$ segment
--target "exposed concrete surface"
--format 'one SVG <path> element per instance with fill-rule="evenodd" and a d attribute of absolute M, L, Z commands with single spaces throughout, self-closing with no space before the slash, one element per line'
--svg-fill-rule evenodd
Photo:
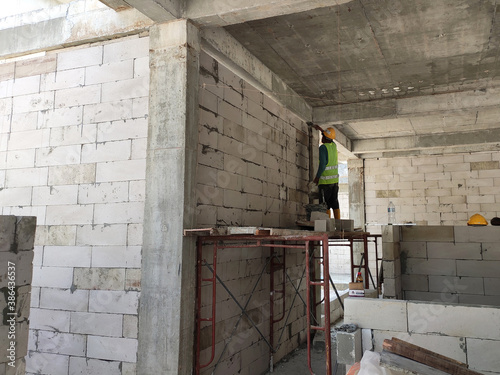
<path fill-rule="evenodd" d="M 224 27 L 243 47 L 224 57 L 228 66 L 234 64 L 254 78 L 272 95 L 286 98 L 287 106 L 304 118 L 313 118 L 316 122 L 335 126 L 339 134 L 338 140 L 350 157 L 372 158 L 457 152 L 498 151 L 498 86 L 499 24 L 494 3 L 470 0 L 416 1 L 332 1 L 277 0 L 269 2 L 259 0 L 251 4 L 241 0 L 208 2 L 200 0 L 184 2 L 176 0 L 106 0 L 117 12 L 93 0 L 77 0 L 63 4 L 47 1 L 49 7 L 43 12 L 33 9 L 33 13 L 0 19 L 0 55 L 7 57 L 144 31 L 155 22 L 184 17 L 205 28 Z M 252 56 L 263 68 L 256 69 L 237 60 L 242 56 Z M 222 44 L 210 44 L 221 54 L 217 57 L 222 60 L 228 50 L 224 40 Z M 272 76 L 260 76 L 265 70 L 272 72 Z"/>
<path fill-rule="evenodd" d="M 244 0 L 221 1 L 213 3 L 202 0 L 195 0 L 193 1 L 187 1 L 186 8 L 185 17 L 191 18 L 205 25 L 212 26 L 220 26 L 236 24 L 243 22 L 307 11 L 314 9 L 343 4 L 352 0 L 275 0 L 271 1 L 261 0 L 256 0 L 250 3 Z"/>
<path fill-rule="evenodd" d="M 146 30 L 154 22 L 133 8 L 118 12 L 108 8 L 99 8 L 87 12 L 80 10 L 74 13 L 69 12 L 55 18 L 49 18 L 39 22 L 29 23 L 18 25 L 14 22 L 12 27 L 6 18 L 0 24 L 0 51 L 0 58 L 7 58 L 74 45 L 97 41 L 130 34 L 137 34 Z M 43 34 L 43 38 L 38 37 Z"/>
<path fill-rule="evenodd" d="M 142 285 L 139 320 L 138 374 L 190 374 L 192 370 L 195 290 L 195 242 L 193 238 L 183 237 L 183 228 L 193 228 L 195 220 L 195 196 L 194 191 L 198 137 L 198 111 L 199 37 L 197 28 L 185 19 L 155 26 L 151 29 L 150 50 L 151 87 L 149 101 L 149 125 L 143 246 L 142 257 Z"/>
<path fill-rule="evenodd" d="M 320 9 L 237 24 L 226 27 L 229 32 L 294 90 L 312 105 L 314 121 L 333 125 L 347 136 L 352 144 L 351 150 L 361 157 L 394 156 L 393 149 L 401 154 L 412 148 L 413 155 L 433 147 L 433 152 L 440 152 L 456 142 L 467 150 L 490 149 L 499 141 L 497 133 L 488 133 L 498 126 L 492 115 L 498 118 L 497 103 L 488 108 L 487 100 L 498 101 L 495 86 L 499 85 L 495 72 L 498 67 L 493 62 L 498 54 L 498 25 L 495 4 L 490 2 L 460 1 L 460 5 L 453 1 L 440 1 L 420 0 L 415 2 L 397 1 L 356 1 L 340 4 L 331 4 Z M 395 142 L 385 142 L 394 137 L 401 137 Z M 485 133 L 481 137 L 472 131 Z"/>
<path fill-rule="evenodd" d="M 310 121 L 312 118 L 311 107 L 308 103 L 289 88 L 283 81 L 251 54 L 242 45 L 223 29 L 219 28 L 209 28 L 202 31 L 203 42 L 202 47 L 207 53 L 225 65 L 235 73 L 278 102 L 291 109 L 305 121 Z"/>

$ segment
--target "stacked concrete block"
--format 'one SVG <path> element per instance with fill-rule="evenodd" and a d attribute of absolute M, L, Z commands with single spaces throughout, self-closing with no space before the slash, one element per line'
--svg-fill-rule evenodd
<path fill-rule="evenodd" d="M 304 204 L 308 203 L 308 132 L 307 125 L 294 116 L 289 110 L 280 106 L 206 54 L 200 56 L 202 84 L 200 92 L 200 131 L 199 164 L 197 194 L 199 212 L 198 223 L 204 226 L 212 225 L 225 226 L 247 225 L 256 226 L 285 227 L 294 226 L 297 219 L 305 216 Z"/>
<path fill-rule="evenodd" d="M 365 159 L 366 217 L 367 223 L 387 224 L 387 207 L 390 200 L 395 204 L 397 224 L 410 222 L 419 225 L 445 225 L 449 226 L 464 225 L 472 214 L 480 213 L 489 219 L 500 215 L 498 186 L 499 166 L 498 155 L 494 152 L 483 152 L 472 154 L 456 154 L 437 156 L 416 156 L 387 159 Z"/>
<path fill-rule="evenodd" d="M 125 373 L 135 367 L 137 336 L 133 329 L 140 289 L 142 232 L 145 189 L 146 145 L 148 125 L 149 75 L 149 37 L 134 36 L 106 42 L 53 51 L 42 57 L 0 64 L 0 103 L 0 115 L 5 126 L 1 127 L 3 161 L 0 168 L 2 214 L 8 215 L 37 216 L 35 264 L 33 282 L 30 347 L 27 359 L 27 373 L 73 373 L 71 369 L 85 373 Z"/>
<path fill-rule="evenodd" d="M 0 272 L 0 288 L 3 292 L 0 301 L 0 309 L 3 313 L 2 323 L 0 327 L 0 348 L 4 354 L 0 361 L 0 372 L 4 374 L 13 374 L 24 373 L 26 364 L 25 359 L 28 349 L 28 340 L 33 262 L 34 252 L 33 253 L 36 224 L 36 217 L 0 216 L 0 255 L 2 268 Z"/>
<path fill-rule="evenodd" d="M 197 227 L 232 226 L 295 227 L 295 220 L 306 217 L 305 205 L 308 201 L 308 126 L 289 111 L 237 76 L 224 66 L 203 52 L 200 56 L 200 75 L 202 82 L 199 93 L 200 115 L 197 180 L 196 192 L 198 205 Z M 253 287 L 258 283 L 250 303 L 249 314 L 267 338 L 269 334 L 269 267 L 265 266 L 270 252 L 264 248 L 254 249 L 225 249 L 218 252 L 218 274 L 239 301 L 246 302 Z M 243 317 L 217 371 L 232 373 L 251 374 L 263 372 L 269 367 L 269 349 L 247 319 Z M 286 279 L 286 312 L 282 307 L 282 296 L 278 293 L 275 297 L 275 317 L 290 313 L 288 321 L 275 324 L 275 340 L 281 336 L 282 343 L 278 352 L 274 354 L 274 362 L 278 361 L 305 340 L 306 314 L 300 298 L 292 299 L 296 291 Z M 224 289 L 219 284 L 216 297 L 217 311 L 216 355 L 220 354 L 241 313 L 240 309 Z M 303 253 L 287 250 L 287 271 L 295 286 L 300 285 L 300 293 L 305 296 L 305 281 L 299 282 L 305 265 Z M 209 329 L 202 329 L 202 361 L 208 359 L 211 343 Z M 202 294 L 202 311 L 208 315 L 212 297 L 210 286 L 204 286 Z M 276 272 L 275 285 L 280 288 L 280 272 Z M 201 372 L 210 373 L 213 369 L 213 364 Z M 265 272 L 259 282 L 263 268 Z M 206 258 L 211 259 L 208 251 Z"/>
<path fill-rule="evenodd" d="M 381 352 L 384 339 L 398 338 L 459 361 L 468 364 L 469 369 L 486 374 L 500 374 L 497 356 L 491 355 L 500 343 L 496 321 L 500 316 L 500 309 L 496 307 L 474 306 L 463 306 L 445 303 L 379 300 L 381 299 L 367 299 L 347 298 L 345 302 L 345 323 L 355 324 L 364 329 L 371 330 L 371 335 L 366 335 L 366 341 L 373 342 L 375 351 Z"/>
<path fill-rule="evenodd" d="M 337 343 L 337 363 L 351 366 L 355 363 L 360 361 L 363 354 L 362 347 L 362 330 L 358 328 L 352 332 L 339 331 L 336 333 Z"/>
<path fill-rule="evenodd" d="M 401 227 L 396 225 L 389 225 L 387 226 L 383 226 L 382 231 L 382 259 L 384 298 L 394 298 L 398 299 L 402 298 L 402 289 L 401 262 L 400 235 Z"/>
<path fill-rule="evenodd" d="M 499 249 L 497 244 L 500 239 L 500 232 L 496 227 L 442 226 L 401 226 L 399 242 L 391 243 L 384 240 L 384 291 L 387 297 L 392 297 L 392 280 L 400 277 L 405 298 L 410 300 L 437 301 L 451 303 L 500 306 L 499 290 L 500 282 L 497 271 L 499 262 L 497 254 Z M 399 252 L 400 256 L 395 255 L 395 247 Z"/>

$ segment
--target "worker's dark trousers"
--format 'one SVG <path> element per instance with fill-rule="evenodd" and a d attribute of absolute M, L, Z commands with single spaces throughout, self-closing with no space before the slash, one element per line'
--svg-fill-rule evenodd
<path fill-rule="evenodd" d="M 323 200 L 327 205 L 328 209 L 340 209 L 338 198 L 338 194 L 339 188 L 338 182 L 334 184 L 322 185 L 323 184 L 318 185 L 319 189 L 320 197 L 320 203 L 323 203 Z"/>

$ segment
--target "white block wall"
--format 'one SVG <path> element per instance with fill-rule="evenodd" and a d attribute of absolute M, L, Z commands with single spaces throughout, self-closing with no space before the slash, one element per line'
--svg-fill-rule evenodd
<path fill-rule="evenodd" d="M 463 306 L 440 303 L 405 301 L 381 299 L 357 298 L 345 298 L 344 304 L 345 308 L 344 319 L 345 323 L 357 324 L 360 328 L 371 330 L 371 337 L 375 352 L 381 352 L 384 339 L 398 338 L 467 364 L 470 369 L 485 375 L 500 374 L 500 361 L 497 353 L 500 348 L 500 329 L 497 322 L 500 317 L 500 308 L 480 306 Z"/>
<path fill-rule="evenodd" d="M 396 206 L 396 222 L 401 223 L 411 222 L 420 225 L 465 225 L 472 214 L 480 213 L 489 221 L 496 216 L 500 216 L 500 152 L 480 152 L 482 153 L 421 156 L 416 157 L 385 159 L 365 159 L 366 220 L 368 224 L 387 224 L 387 206 L 391 200 Z"/>
<path fill-rule="evenodd" d="M 108 42 L 56 51 L 34 59 L 9 62 L 0 65 L 0 211 L 5 215 L 31 215 L 37 217 L 29 350 L 27 361 L 27 374 L 134 374 L 137 352 L 137 310 L 139 298 L 149 82 L 149 38 L 131 37 Z"/>
<path fill-rule="evenodd" d="M 207 55 L 201 53 L 200 121 L 200 138 L 197 177 L 198 227 L 233 226 L 295 227 L 295 221 L 306 216 L 304 204 L 308 204 L 308 126 L 289 111 L 267 97 Z M 264 335 L 269 336 L 269 272 L 265 270 L 259 282 L 259 278 L 269 256 L 269 249 L 265 248 L 247 249 L 225 249 L 220 251 L 218 257 L 219 275 L 242 305 L 248 300 L 253 286 L 258 285 L 248 308 L 250 315 Z M 265 372 L 269 365 L 269 348 L 245 317 L 236 330 L 235 334 L 215 373 L 234 374 L 256 374 Z M 305 309 L 299 297 L 292 302 L 295 291 L 287 279 L 285 312 L 281 305 L 281 295 L 277 295 L 275 317 L 290 313 L 290 317 L 275 325 L 275 346 L 282 337 L 280 348 L 273 358 L 277 361 L 305 340 Z M 223 349 L 225 340 L 228 340 L 242 311 L 219 284 L 217 299 L 217 313 L 216 356 L 213 364 L 201 371 L 210 374 Z M 300 251 L 288 250 L 286 263 L 289 276 L 305 297 L 305 281 L 299 282 L 305 264 L 304 254 Z M 202 330 L 202 364 L 208 360 L 211 345 L 209 328 Z M 211 301 L 210 289 L 208 285 L 203 291 L 203 310 L 206 314 Z M 279 290 L 279 272 L 276 272 L 276 285 Z M 211 260 L 209 248 L 204 258 Z"/>
<path fill-rule="evenodd" d="M 498 273 L 500 246 L 500 229 L 493 226 L 474 227 L 476 226 L 384 226 L 383 240 L 384 296 L 389 297 L 404 298 L 408 300 L 433 301 L 461 304 L 500 306 L 500 280 Z"/>

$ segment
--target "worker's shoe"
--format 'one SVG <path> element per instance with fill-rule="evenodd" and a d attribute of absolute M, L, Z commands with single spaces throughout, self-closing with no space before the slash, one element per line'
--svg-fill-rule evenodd
<path fill-rule="evenodd" d="M 335 209 L 333 210 L 334 216 L 335 219 L 340 219 L 340 209 Z"/>

